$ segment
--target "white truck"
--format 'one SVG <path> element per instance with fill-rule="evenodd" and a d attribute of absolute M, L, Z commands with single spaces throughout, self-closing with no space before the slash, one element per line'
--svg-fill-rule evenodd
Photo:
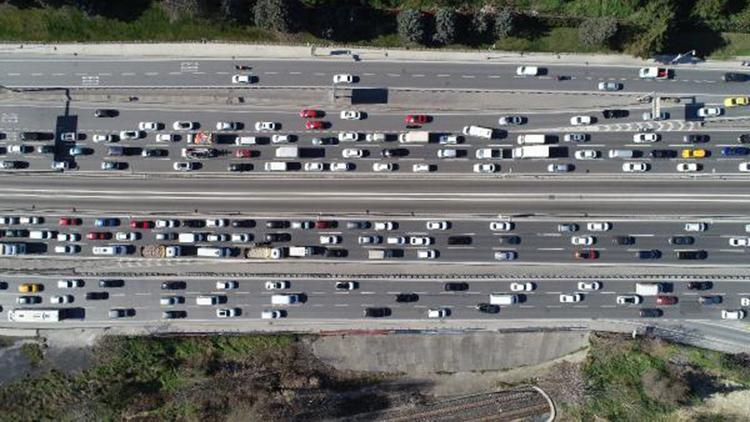
<path fill-rule="evenodd" d="M 550 158 L 550 145 L 535 145 L 533 146 L 529 146 L 517 147 L 513 149 L 513 158 L 525 159 L 536 158 Z"/>
<path fill-rule="evenodd" d="M 11 309 L 8 313 L 8 321 L 13 322 L 44 323 L 58 322 L 65 318 L 62 311 L 58 309 Z"/>
<path fill-rule="evenodd" d="M 408 132 L 399 134 L 399 139 L 398 137 L 400 143 L 428 143 L 430 139 L 430 131 L 412 131 Z"/>
<path fill-rule="evenodd" d="M 313 255 L 313 248 L 304 246 L 293 246 L 289 247 L 288 254 L 290 257 L 307 257 Z"/>
<path fill-rule="evenodd" d="M 668 79 L 670 73 L 669 69 L 665 68 L 655 67 L 643 67 L 645 68 L 640 68 L 639 73 L 639 77 L 642 79 Z"/>
<path fill-rule="evenodd" d="M 662 292 L 662 287 L 660 283 L 636 283 L 636 294 L 643 296 L 656 296 Z"/>
<path fill-rule="evenodd" d="M 298 147 L 294 146 L 288 146 L 286 147 L 277 147 L 275 154 L 276 158 L 299 158 L 299 151 Z"/>

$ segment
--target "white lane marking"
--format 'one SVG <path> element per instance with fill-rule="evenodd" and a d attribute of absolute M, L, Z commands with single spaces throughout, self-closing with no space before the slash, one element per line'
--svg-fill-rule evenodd
<path fill-rule="evenodd" d="M 275 71 L 266 71 L 268 72 L 264 72 L 264 74 L 269 75 L 275 75 L 279 73 Z"/>
<path fill-rule="evenodd" d="M 387 76 L 392 77 L 398 77 L 402 76 L 400 74 L 392 73 L 387 73 Z"/>
<path fill-rule="evenodd" d="M 159 75 L 159 72 L 145 72 L 145 75 L 150 76 L 154 76 Z"/>
<path fill-rule="evenodd" d="M 438 74 L 435 76 L 443 78 L 445 77 L 449 77 L 452 75 L 448 74 Z"/>
<path fill-rule="evenodd" d="M 123 72 L 119 75 L 124 76 L 135 76 L 135 73 L 133 72 Z"/>
<path fill-rule="evenodd" d="M 423 74 L 413 74 L 410 76 L 417 78 L 425 77 L 425 75 Z"/>
<path fill-rule="evenodd" d="M 468 79 L 472 79 L 476 77 L 475 75 L 461 75 L 461 78 Z"/>
<path fill-rule="evenodd" d="M 11 76 L 18 76 L 22 75 L 19 73 L 15 73 L 16 72 L 12 73 L 9 73 L 6 75 Z"/>
<path fill-rule="evenodd" d="M 302 72 L 296 71 L 291 71 L 287 73 L 290 75 L 298 75 L 302 74 Z"/>

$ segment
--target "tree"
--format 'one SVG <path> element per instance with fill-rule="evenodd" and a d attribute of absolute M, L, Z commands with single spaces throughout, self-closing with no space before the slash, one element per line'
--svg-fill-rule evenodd
<path fill-rule="evenodd" d="M 445 45 L 455 43 L 457 36 L 457 23 L 458 17 L 456 13 L 453 9 L 445 8 L 440 8 L 435 15 L 435 32 L 433 39 L 436 43 Z"/>
<path fill-rule="evenodd" d="M 398 14 L 397 19 L 398 31 L 399 35 L 404 42 L 419 43 L 423 43 L 426 38 L 426 27 L 424 17 L 420 11 L 412 9 L 405 9 Z"/>
<path fill-rule="evenodd" d="M 640 36 L 627 47 L 627 51 L 632 55 L 643 58 L 647 58 L 651 56 L 655 53 L 660 52 L 665 48 L 670 31 L 673 27 L 675 19 L 676 9 L 674 3 L 670 0 L 651 0 L 643 10 L 641 15 L 645 21 L 640 25 L 642 29 Z"/>
<path fill-rule="evenodd" d="M 472 21 L 471 26 L 476 42 L 481 43 L 490 43 L 493 39 L 495 20 L 494 14 L 482 10 L 476 13 L 472 17 Z"/>
<path fill-rule="evenodd" d="M 292 13 L 302 7 L 293 0 L 258 0 L 254 8 L 255 25 L 261 28 L 286 33 L 290 33 L 295 30 L 297 21 Z"/>
<path fill-rule="evenodd" d="M 248 18 L 248 12 L 249 8 L 246 0 L 220 0 L 218 7 L 220 16 L 227 21 L 234 22 L 246 22 Z"/>
<path fill-rule="evenodd" d="M 161 4 L 170 21 L 174 22 L 180 19 L 189 19 L 205 14 L 205 3 L 201 0 L 163 0 Z"/>
<path fill-rule="evenodd" d="M 512 10 L 509 8 L 502 8 L 497 14 L 495 18 L 495 36 L 498 40 L 512 35 L 515 29 L 515 17 Z"/>
<path fill-rule="evenodd" d="M 578 35 L 581 43 L 586 46 L 597 46 L 606 45 L 616 33 L 618 29 L 618 24 L 615 18 L 611 17 L 598 17 L 596 18 L 588 18 L 583 20 L 578 29 L 579 33 Z"/>

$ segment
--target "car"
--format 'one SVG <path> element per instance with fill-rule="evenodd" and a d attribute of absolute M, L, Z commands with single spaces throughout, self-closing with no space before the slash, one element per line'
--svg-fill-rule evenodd
<path fill-rule="evenodd" d="M 430 221 L 426 222 L 426 226 L 427 230 L 447 230 L 451 227 L 451 223 L 448 221 L 442 220 L 438 220 L 440 221 Z"/>
<path fill-rule="evenodd" d="M 509 261 L 517 259 L 518 255 L 516 251 L 508 250 L 504 251 L 496 251 L 494 254 L 494 259 L 500 261 Z"/>
<path fill-rule="evenodd" d="M 454 135 L 440 135 L 438 138 L 438 143 L 442 145 L 450 145 L 459 144 L 463 142 L 463 138 L 462 136 Z"/>
<path fill-rule="evenodd" d="M 410 115 L 405 116 L 404 123 L 408 125 L 412 124 L 415 125 L 420 125 L 424 124 L 429 123 L 430 117 L 426 115 L 420 115 L 422 114 L 414 115 L 410 114 Z"/>
<path fill-rule="evenodd" d="M 649 308 L 639 309 L 639 316 L 645 318 L 657 318 L 662 316 L 664 312 L 660 309 Z"/>
<path fill-rule="evenodd" d="M 416 302 L 419 300 L 419 296 L 415 293 L 400 293 L 395 295 L 395 301 L 398 303 L 409 303 Z"/>
<path fill-rule="evenodd" d="M 514 292 L 521 292 L 532 291 L 536 288 L 535 287 L 534 283 L 530 282 L 512 282 L 510 285 L 510 290 Z"/>
<path fill-rule="evenodd" d="M 27 145 L 9 145 L 7 148 L 7 153 L 18 154 L 24 154 L 33 152 L 33 148 Z"/>
<path fill-rule="evenodd" d="M 581 281 L 577 283 L 577 289 L 583 291 L 591 291 L 600 290 L 601 288 L 601 283 L 597 281 L 585 282 L 587 281 Z"/>
<path fill-rule="evenodd" d="M 109 232 L 89 232 L 86 237 L 89 240 L 107 240 L 111 238 L 112 234 Z"/>
<path fill-rule="evenodd" d="M 390 163 L 373 163 L 373 167 L 372 167 L 374 172 L 390 172 L 395 170 L 395 168 L 394 164 Z"/>
<path fill-rule="evenodd" d="M 697 163 L 680 163 L 676 166 L 676 170 L 679 172 L 696 172 L 700 170 L 701 169 L 701 165 Z"/>
<path fill-rule="evenodd" d="M 493 221 L 492 223 L 491 221 L 489 227 L 491 231 L 510 231 L 514 229 L 515 225 L 515 224 L 511 222 L 501 221 Z"/>
<path fill-rule="evenodd" d="M 94 221 L 94 225 L 97 227 L 110 227 L 119 226 L 121 221 L 117 218 L 96 218 Z"/>
<path fill-rule="evenodd" d="M 87 300 L 105 300 L 109 298 L 109 293 L 107 292 L 87 292 L 85 296 L 86 301 Z"/>
<path fill-rule="evenodd" d="M 358 285 L 359 284 L 355 281 L 337 281 L 334 286 L 336 290 L 344 290 L 349 291 L 357 289 Z"/>
<path fill-rule="evenodd" d="M 648 163 L 640 162 L 627 162 L 622 164 L 622 172 L 644 172 L 648 171 L 649 167 Z"/>
<path fill-rule="evenodd" d="M 691 282 L 688 282 L 687 287 L 688 290 L 709 290 L 713 288 L 713 283 L 709 281 L 695 281 Z"/>
<path fill-rule="evenodd" d="M 308 130 L 320 130 L 325 129 L 325 122 L 317 120 L 307 120 L 309 121 L 305 121 L 305 128 Z"/>
<path fill-rule="evenodd" d="M 369 133 L 365 135 L 365 140 L 368 142 L 381 142 L 386 141 L 386 134 L 382 133 Z"/>
<path fill-rule="evenodd" d="M 412 167 L 412 171 L 415 173 L 427 173 L 432 171 L 432 165 L 428 164 L 414 164 Z"/>
<path fill-rule="evenodd" d="M 71 303 L 75 300 L 73 295 L 54 295 L 50 297 L 50 303 L 53 304 L 66 304 Z"/>
<path fill-rule="evenodd" d="M 605 119 L 622 118 L 628 117 L 630 113 L 629 112 L 628 110 L 620 109 L 606 109 L 602 110 L 602 115 Z"/>
<path fill-rule="evenodd" d="M 225 227 L 229 226 L 229 220 L 227 219 L 206 219 L 205 222 L 205 226 L 208 227 L 216 227 L 218 228 Z"/>
<path fill-rule="evenodd" d="M 101 288 L 119 288 L 124 287 L 124 280 L 120 279 L 100 279 L 98 282 L 98 286 Z"/>
<path fill-rule="evenodd" d="M 197 170 L 200 168 L 200 163 L 194 162 L 183 162 L 179 161 L 181 162 L 174 162 L 173 167 L 173 169 L 177 171 L 188 172 L 192 171 Z"/>
<path fill-rule="evenodd" d="M 512 235 L 502 235 L 496 237 L 499 245 L 515 245 L 520 244 L 521 240 L 520 236 Z"/>
<path fill-rule="evenodd" d="M 587 142 L 590 138 L 591 137 L 587 134 L 583 133 L 568 133 L 563 136 L 563 141 L 566 142 Z"/>
<path fill-rule="evenodd" d="M 498 168 L 499 167 L 492 163 L 478 163 L 473 166 L 473 171 L 476 173 L 481 173 L 483 174 L 492 173 L 496 172 Z"/>
<path fill-rule="evenodd" d="M 642 113 L 642 120 L 645 121 L 660 121 L 669 119 L 670 116 L 668 112 L 660 112 L 658 115 L 654 116 L 651 111 Z"/>
<path fill-rule="evenodd" d="M 586 224 L 589 231 L 593 231 L 600 232 L 607 231 L 612 229 L 612 224 L 608 222 L 590 222 Z"/>
<path fill-rule="evenodd" d="M 571 237 L 571 243 L 572 245 L 581 246 L 586 246 L 593 245 L 596 241 L 595 237 L 591 236 L 575 236 Z"/>
<path fill-rule="evenodd" d="M 689 135 L 684 135 L 682 139 L 684 143 L 705 143 L 710 141 L 710 136 L 707 134 L 687 134 Z"/>
<path fill-rule="evenodd" d="M 114 161 L 103 161 L 101 164 L 101 170 L 109 171 L 114 170 L 121 170 L 127 168 L 128 164 L 126 162 Z"/>
<path fill-rule="evenodd" d="M 731 237 L 727 240 L 730 246 L 739 247 L 746 247 L 750 246 L 750 238 L 746 237 Z"/>
<path fill-rule="evenodd" d="M 454 149 L 439 149 L 437 152 L 437 157 L 440 158 L 444 159 L 451 158 L 456 158 L 458 155 L 458 150 Z"/>
<path fill-rule="evenodd" d="M 175 130 L 195 130 L 197 126 L 194 122 L 190 121 L 174 121 L 172 127 Z"/>
<path fill-rule="evenodd" d="M 227 170 L 231 172 L 240 172 L 251 171 L 253 167 L 252 164 L 246 163 L 231 163 L 227 166 Z"/>
<path fill-rule="evenodd" d="M 175 228 L 180 226 L 180 221 L 175 219 L 158 219 L 156 220 L 155 221 L 155 228 L 159 229 L 168 228 Z"/>
<path fill-rule="evenodd" d="M 346 224 L 347 229 L 368 229 L 372 226 L 370 222 L 368 221 L 348 221 Z"/>
<path fill-rule="evenodd" d="M 668 239 L 670 244 L 677 245 L 691 245 L 695 243 L 695 238 L 691 236 L 673 236 Z"/>
<path fill-rule="evenodd" d="M 501 306 L 492 304 L 486 303 L 479 303 L 473 307 L 479 312 L 491 314 L 496 314 L 500 312 L 500 307 Z"/>
<path fill-rule="evenodd" d="M 116 117 L 120 114 L 119 113 L 118 110 L 114 109 L 96 109 L 94 112 L 94 116 L 99 118 Z"/>
<path fill-rule="evenodd" d="M 685 231 L 692 232 L 702 232 L 706 230 L 707 230 L 707 224 L 705 223 L 700 222 L 696 223 L 685 223 L 684 228 Z"/>
<path fill-rule="evenodd" d="M 267 281 L 265 284 L 265 289 L 268 290 L 282 290 L 290 288 L 290 282 L 288 281 Z"/>
<path fill-rule="evenodd" d="M 39 283 L 23 283 L 18 286 L 18 292 L 23 293 L 35 293 L 40 292 L 44 290 L 44 285 Z"/>
<path fill-rule="evenodd" d="M 78 139 L 78 134 L 75 132 L 64 132 L 60 133 L 59 138 L 62 141 L 66 141 L 70 142 L 79 140 Z"/>
<path fill-rule="evenodd" d="M 703 260 L 708 257 L 708 253 L 704 250 L 691 250 L 689 251 L 676 251 L 676 255 L 677 259 L 684 260 Z"/>
<path fill-rule="evenodd" d="M 722 310 L 721 313 L 721 318 L 727 320 L 740 320 L 745 318 L 747 314 L 748 313 L 744 310 Z"/>
<path fill-rule="evenodd" d="M 217 290 L 230 290 L 237 289 L 238 287 L 238 282 L 236 281 L 217 281 L 215 285 Z"/>
<path fill-rule="evenodd" d="M 577 232 L 579 229 L 579 225 L 574 223 L 561 223 L 557 225 L 557 231 L 560 232 Z"/>
<path fill-rule="evenodd" d="M 284 317 L 288 314 L 286 310 L 263 310 L 261 313 L 261 319 L 279 319 Z"/>
<path fill-rule="evenodd" d="M 152 229 L 154 226 L 154 222 L 150 220 L 134 220 L 130 221 L 129 226 L 134 229 Z"/>
<path fill-rule="evenodd" d="M 750 172 L 750 162 L 743 162 L 738 165 L 738 170 L 741 172 Z"/>
<path fill-rule="evenodd" d="M 42 298 L 39 296 L 19 296 L 17 297 L 16 298 L 16 303 L 20 305 L 27 305 L 38 304 L 42 302 Z"/>
<path fill-rule="evenodd" d="M 449 308 L 435 308 L 431 309 L 428 309 L 427 314 L 428 318 L 444 318 L 450 316 L 451 312 Z"/>
<path fill-rule="evenodd" d="M 617 91 L 621 90 L 623 86 L 621 83 L 613 82 L 599 82 L 596 88 L 600 91 Z"/>
<path fill-rule="evenodd" d="M 135 316 L 136 312 L 135 308 L 113 308 L 108 310 L 108 318 L 111 319 L 123 318 L 127 317 L 131 317 Z"/>
<path fill-rule="evenodd" d="M 252 83 L 252 79 L 251 75 L 241 74 L 236 74 L 232 76 L 231 80 L 233 84 L 250 84 Z"/>
<path fill-rule="evenodd" d="M 254 126 L 256 131 L 273 131 L 278 130 L 279 125 L 275 122 L 265 121 L 257 121 Z"/>
<path fill-rule="evenodd" d="M 360 140 L 360 136 L 359 133 L 355 132 L 341 132 L 339 133 L 338 134 L 338 140 L 341 142 L 355 142 Z"/>
<path fill-rule="evenodd" d="M 155 235 L 155 239 L 159 241 L 165 241 L 176 240 L 177 238 L 177 233 L 171 232 L 164 232 L 160 233 L 156 233 Z"/>
<path fill-rule="evenodd" d="M 574 171 L 575 167 L 573 164 L 564 163 L 556 164 L 552 163 L 554 164 L 549 164 L 547 167 L 547 171 L 551 173 L 565 173 L 569 172 Z"/>
<path fill-rule="evenodd" d="M 251 242 L 252 238 L 251 234 L 245 233 L 232 233 L 230 237 L 230 241 L 234 243 L 246 243 Z"/>
<path fill-rule="evenodd" d="M 683 149 L 681 153 L 681 157 L 685 159 L 696 158 L 705 158 L 708 152 L 704 149 L 698 148 L 694 148 L 696 149 Z"/>
<path fill-rule="evenodd" d="M 526 119 L 525 117 L 517 115 L 512 115 L 508 116 L 499 117 L 498 124 L 503 126 L 516 125 L 521 125 L 525 123 Z"/>
<path fill-rule="evenodd" d="M 671 75 L 671 70 L 666 68 L 654 67 L 644 67 L 639 69 L 639 73 L 638 74 L 639 78 L 646 79 L 669 79 Z"/>
<path fill-rule="evenodd" d="M 325 168 L 323 163 L 321 162 L 305 162 L 303 168 L 304 171 L 315 172 L 320 172 L 324 171 Z"/>
<path fill-rule="evenodd" d="M 345 120 L 360 120 L 363 118 L 363 114 L 361 112 L 352 110 L 345 110 L 340 112 L 340 119 Z"/>
<path fill-rule="evenodd" d="M 582 115 L 578 115 L 580 116 L 574 116 L 570 118 L 570 124 L 574 126 L 580 126 L 589 125 L 593 124 L 595 120 L 590 116 Z"/>
<path fill-rule="evenodd" d="M 656 298 L 656 304 L 659 305 L 673 305 L 677 303 L 678 301 L 677 297 L 675 296 L 658 295 Z"/>
<path fill-rule="evenodd" d="M 395 236 L 393 237 L 387 237 L 386 242 L 387 244 L 404 245 L 406 244 L 407 240 L 407 238 L 403 236 Z"/>
<path fill-rule="evenodd" d="M 391 309 L 384 307 L 368 307 L 364 309 L 363 314 L 364 317 L 378 318 L 387 317 L 391 315 Z"/>
<path fill-rule="evenodd" d="M 237 130 L 238 129 L 238 125 L 236 122 L 218 121 L 215 126 L 217 131 Z"/>
<path fill-rule="evenodd" d="M 700 117 L 714 117 L 721 116 L 723 113 L 723 109 L 719 107 L 702 107 L 697 110 L 697 116 Z"/>
<path fill-rule="evenodd" d="M 27 165 L 27 162 L 21 161 L 7 160 L 4 160 L 0 161 L 0 169 L 6 169 L 4 170 L 14 169 L 22 167 L 22 165 Z"/>
<path fill-rule="evenodd" d="M 182 281 L 163 281 L 160 286 L 161 290 L 182 290 L 186 289 L 187 285 L 186 282 Z"/>
<path fill-rule="evenodd" d="M 654 249 L 650 249 L 652 250 L 639 250 L 635 252 L 635 256 L 640 259 L 657 259 L 661 258 L 661 251 Z"/>
<path fill-rule="evenodd" d="M 430 245 L 434 243 L 434 239 L 430 237 L 426 236 L 409 236 L 409 241 L 410 245 L 415 246 L 423 246 Z"/>
<path fill-rule="evenodd" d="M 379 231 L 387 231 L 394 230 L 398 228 L 398 224 L 394 222 L 390 221 L 383 221 L 381 222 L 375 222 L 373 225 L 374 230 Z"/>
<path fill-rule="evenodd" d="M 157 131 L 162 125 L 162 123 L 158 122 L 139 122 L 138 127 L 139 130 L 144 131 Z"/>
<path fill-rule="evenodd" d="M 145 136 L 145 133 L 141 131 L 121 131 L 119 134 L 119 138 L 122 140 L 134 140 L 139 139 Z"/>
<path fill-rule="evenodd" d="M 265 223 L 266 228 L 273 229 L 282 229 L 290 227 L 290 222 L 285 220 L 269 220 Z M 298 227 L 301 228 L 311 228 L 315 227 L 313 222 L 308 222 L 310 223 L 308 227 Z M 292 226 L 294 228 L 298 228 L 293 226 Z"/>
<path fill-rule="evenodd" d="M 621 305 L 637 305 L 641 303 L 642 302 L 642 298 L 638 295 L 622 295 L 616 297 L 616 304 Z"/>
<path fill-rule="evenodd" d="M 61 289 L 66 289 L 79 288 L 84 287 L 85 284 L 83 280 L 77 279 L 65 279 L 63 280 L 58 280 L 57 283 L 57 287 Z"/>
<path fill-rule="evenodd" d="M 142 150 L 141 155 L 142 157 L 147 158 L 153 158 L 164 157 L 168 155 L 168 150 L 159 148 L 147 148 Z"/>
<path fill-rule="evenodd" d="M 599 151 L 590 149 L 583 149 L 581 150 L 577 150 L 574 155 L 576 159 L 583 160 L 587 160 L 596 159 L 600 158 L 601 155 Z"/>
<path fill-rule="evenodd" d="M 709 295 L 705 296 L 699 296 L 698 299 L 698 303 L 704 305 L 706 305 L 719 304 L 723 302 L 723 297 L 719 295 Z"/>
<path fill-rule="evenodd" d="M 59 242 L 76 242 L 81 240 L 81 235 L 77 233 L 58 233 L 56 239 Z"/>
<path fill-rule="evenodd" d="M 379 244 L 383 242 L 383 237 L 381 236 L 359 236 L 358 239 L 358 243 L 362 245 L 367 244 Z"/>
<path fill-rule="evenodd" d="M 342 162 L 333 162 L 335 163 L 330 163 L 329 168 L 330 171 L 335 172 L 343 172 L 351 170 L 353 167 L 350 163 Z"/>
<path fill-rule="evenodd" d="M 576 259 L 587 260 L 594 260 L 598 259 L 599 255 L 599 252 L 594 250 L 579 250 L 574 252 L 574 256 Z"/>
<path fill-rule="evenodd" d="M 333 83 L 336 84 L 353 83 L 354 81 L 354 76 L 350 74 L 335 74 L 333 77 Z"/>
<path fill-rule="evenodd" d="M 187 316 L 187 312 L 182 310 L 166 310 L 168 311 L 163 311 L 161 314 L 162 319 L 179 319 L 186 318 Z"/>
<path fill-rule="evenodd" d="M 58 221 L 58 225 L 65 226 L 74 226 L 81 225 L 83 221 L 79 218 L 75 217 L 60 217 Z"/>
<path fill-rule="evenodd" d="M 337 244 L 341 243 L 341 237 L 336 235 L 320 235 L 319 240 L 320 244 L 324 245 L 333 244 Z"/>
<path fill-rule="evenodd" d="M 677 151 L 669 149 L 657 149 L 651 150 L 648 154 L 650 158 L 661 159 L 668 159 L 677 157 Z"/>
<path fill-rule="evenodd" d="M 744 156 L 750 154 L 750 148 L 742 147 L 725 147 L 721 149 L 721 154 L 724 156 Z"/>
<path fill-rule="evenodd" d="M 385 158 L 398 157 L 406 156 L 409 152 L 408 149 L 402 148 L 386 148 L 381 151 L 381 156 Z"/>
<path fill-rule="evenodd" d="M 540 74 L 541 72 L 540 68 L 536 66 L 518 66 L 516 70 L 516 75 L 519 76 L 536 76 Z"/>
<path fill-rule="evenodd" d="M 92 137 L 92 141 L 96 143 L 102 143 L 100 142 L 110 143 L 115 141 L 115 139 L 113 135 L 109 134 L 94 134 Z"/>
<path fill-rule="evenodd" d="M 579 293 L 575 293 L 573 294 L 561 294 L 559 297 L 559 302 L 562 303 L 577 303 L 582 301 L 584 296 L 582 296 L 584 295 Z"/>
<path fill-rule="evenodd" d="M 342 150 L 342 157 L 345 158 L 361 158 L 365 156 L 366 155 L 366 151 L 362 149 L 352 148 L 346 148 Z"/>
<path fill-rule="evenodd" d="M 750 143 L 750 134 L 742 134 L 738 136 L 737 141 L 740 143 Z"/>
<path fill-rule="evenodd" d="M 177 140 L 177 136 L 173 134 L 165 134 L 161 133 L 163 134 L 157 134 L 155 138 L 156 142 L 174 142 Z"/>
<path fill-rule="evenodd" d="M 312 109 L 304 109 L 299 112 L 299 117 L 307 119 L 322 117 L 325 114 L 321 111 L 320 111 Z"/>
<path fill-rule="evenodd" d="M 633 135 L 633 142 L 636 143 L 651 143 L 656 142 L 660 140 L 660 135 L 656 133 L 638 133 Z"/>
<path fill-rule="evenodd" d="M 240 309 L 238 308 L 220 308 L 216 309 L 216 316 L 219 318 L 224 318 L 235 317 L 239 315 L 240 313 Z"/>

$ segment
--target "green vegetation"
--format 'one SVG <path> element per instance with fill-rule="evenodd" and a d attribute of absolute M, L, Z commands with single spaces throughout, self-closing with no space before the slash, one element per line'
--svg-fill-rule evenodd
<path fill-rule="evenodd" d="M 21 353 L 28 361 L 32 366 L 36 366 L 40 364 L 44 359 L 44 355 L 42 350 L 39 344 L 35 342 L 26 342 L 21 347 Z"/>

